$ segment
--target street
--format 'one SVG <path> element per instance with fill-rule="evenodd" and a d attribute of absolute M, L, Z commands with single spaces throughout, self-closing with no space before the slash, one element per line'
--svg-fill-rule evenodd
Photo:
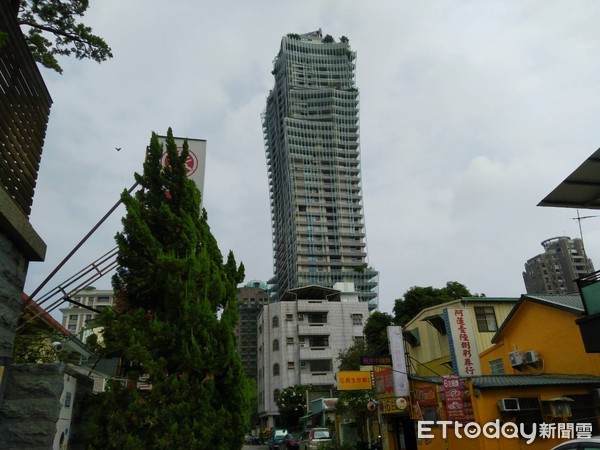
<path fill-rule="evenodd" d="M 265 445 L 244 445 L 242 448 L 242 450 L 267 450 L 269 446 Z"/>

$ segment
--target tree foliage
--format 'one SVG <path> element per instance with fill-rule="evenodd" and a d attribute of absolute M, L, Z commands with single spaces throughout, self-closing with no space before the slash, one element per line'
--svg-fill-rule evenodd
<path fill-rule="evenodd" d="M 367 349 L 370 355 L 376 356 L 389 354 L 389 349 L 387 333 L 387 327 L 393 324 L 393 319 L 390 314 L 378 311 L 374 311 L 368 318 L 363 330 L 367 345 Z"/>
<path fill-rule="evenodd" d="M 74 56 L 78 59 L 88 58 L 98 62 L 102 62 L 112 57 L 112 51 L 105 41 L 92 33 L 92 28 L 77 21 L 89 9 L 89 0 L 20 0 L 17 20 L 24 30 L 24 35 L 32 55 L 35 60 L 44 66 L 60 73 L 63 71 L 57 60 L 55 55 Z"/>
<path fill-rule="evenodd" d="M 394 315 L 394 322 L 399 325 L 403 326 L 411 320 L 424 309 L 430 307 L 464 297 L 468 297 L 472 296 L 469 290 L 462 284 L 458 282 L 447 282 L 445 287 L 441 288 L 425 287 L 421 287 L 415 286 L 406 291 L 403 297 L 395 300 L 395 304 L 393 309 Z"/>
<path fill-rule="evenodd" d="M 286 388 L 282 390 L 276 401 L 280 413 L 283 417 L 285 426 L 289 427 L 293 427 L 298 424 L 300 417 L 306 414 L 306 393 L 310 388 L 310 386 L 297 385 Z"/>
<path fill-rule="evenodd" d="M 353 345 L 345 350 L 339 352 L 338 357 L 339 364 L 338 369 L 340 371 L 356 371 L 360 369 L 361 361 L 361 357 L 368 355 L 366 343 L 358 339 Z"/>
<path fill-rule="evenodd" d="M 241 448 L 244 434 L 247 430 L 251 395 L 235 346 L 234 327 L 237 321 L 236 286 L 244 277 L 243 265 L 237 265 L 231 251 L 225 263 L 208 225 L 206 212 L 199 214 L 200 193 L 186 175 L 185 162 L 188 156 L 187 141 L 179 154 L 170 128 L 165 143 L 169 166 L 161 166 L 162 148 L 156 135 L 152 135 L 142 175 L 135 174 L 141 189 L 132 195 L 125 192 L 121 195 L 127 211 L 123 221 L 123 231 L 116 236 L 119 267 L 113 279 L 113 286 L 120 306 L 119 310 L 107 310 L 101 317 L 106 356 L 119 356 L 122 360 L 120 379 L 112 383 L 107 392 L 97 395 L 92 401 L 88 430 L 91 449 L 173 449 L 228 449 Z M 152 390 L 142 392 L 134 386 L 142 374 Z"/>

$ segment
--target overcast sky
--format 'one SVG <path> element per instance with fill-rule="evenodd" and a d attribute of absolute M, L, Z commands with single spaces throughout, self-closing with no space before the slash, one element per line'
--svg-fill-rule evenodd
<path fill-rule="evenodd" d="M 357 54 L 357 86 L 360 91 L 360 130 L 362 177 L 369 263 L 380 272 L 380 310 L 391 312 L 394 301 L 412 286 L 443 287 L 448 280 L 462 282 L 473 292 L 497 297 L 518 296 L 525 292 L 522 273 L 526 260 L 542 252 L 541 240 L 562 235 L 579 237 L 575 210 L 537 207 L 538 203 L 600 146 L 600 27 L 600 1 L 414 1 L 312 0 L 296 1 L 94 0 L 84 21 L 112 47 L 114 58 L 101 64 L 62 58 L 63 76 L 42 68 L 53 102 L 30 221 L 48 246 L 45 262 L 31 263 L 25 290 L 30 294 L 119 198 L 120 191 L 133 185 L 133 173 L 140 170 L 152 130 L 163 135 L 170 125 L 175 135 L 208 140 L 204 204 L 223 255 L 231 249 L 246 268 L 246 279 L 268 280 L 273 273 L 267 174 L 260 116 L 273 83 L 272 63 L 284 34 L 318 30 L 336 37 L 346 35 Z M 112 248 L 124 209 L 120 207 L 46 287 L 51 289 Z M 600 268 L 600 217 L 581 222 L 588 255 Z M 94 286 L 110 288 L 108 276 Z M 582 216 L 595 215 L 596 211 L 581 210 Z"/>

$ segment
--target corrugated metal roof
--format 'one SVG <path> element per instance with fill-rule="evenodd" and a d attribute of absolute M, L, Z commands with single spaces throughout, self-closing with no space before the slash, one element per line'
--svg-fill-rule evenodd
<path fill-rule="evenodd" d="M 528 294 L 524 296 L 530 299 L 537 300 L 541 302 L 546 303 L 552 306 L 564 307 L 583 312 L 584 308 L 581 298 L 579 294 L 564 294 L 542 295 L 534 294 L 536 295 L 530 295 Z"/>
<path fill-rule="evenodd" d="M 595 209 L 600 209 L 600 149 L 597 150 L 574 171 L 560 184 L 537 205 L 544 206 Z"/>
<path fill-rule="evenodd" d="M 520 299 L 517 297 L 462 297 L 461 300 L 462 301 L 466 303 L 473 302 L 511 302 L 515 303 Z"/>
<path fill-rule="evenodd" d="M 600 377 L 586 376 L 552 375 L 487 375 L 483 376 L 472 377 L 471 381 L 474 388 L 494 388 L 517 387 L 556 385 L 600 385 Z"/>

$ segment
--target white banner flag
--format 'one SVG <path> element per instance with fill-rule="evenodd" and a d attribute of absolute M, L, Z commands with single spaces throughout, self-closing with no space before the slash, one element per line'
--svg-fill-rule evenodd
<path fill-rule="evenodd" d="M 409 387 L 405 352 L 402 332 L 402 328 L 399 326 L 388 326 L 387 330 L 390 348 L 390 352 L 392 359 L 392 364 L 395 395 L 399 397 L 409 397 Z"/>

